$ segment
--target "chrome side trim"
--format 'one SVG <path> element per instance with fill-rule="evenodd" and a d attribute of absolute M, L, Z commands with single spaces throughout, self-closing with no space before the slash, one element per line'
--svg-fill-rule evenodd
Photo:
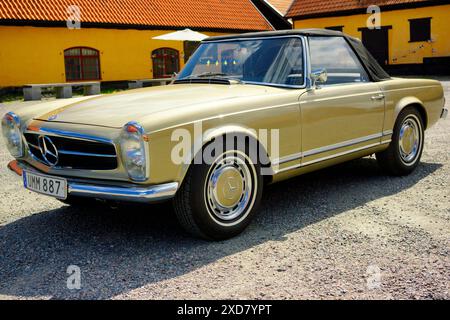
<path fill-rule="evenodd" d="M 292 161 L 297 160 L 303 158 L 303 153 L 301 152 L 299 153 L 298 153 L 290 155 L 277 159 L 276 158 L 273 162 L 274 165 L 277 165 Z"/>
<path fill-rule="evenodd" d="M 355 149 L 350 150 L 341 152 L 337 154 L 335 154 L 317 159 L 302 163 L 302 166 L 305 166 L 324 161 L 328 160 L 342 156 L 367 149 L 380 145 L 381 143 L 377 142 L 379 143 L 374 143 L 369 145 L 360 147 Z"/>
<path fill-rule="evenodd" d="M 70 178 L 64 178 L 67 180 L 68 188 L 68 194 L 74 196 L 87 197 L 110 200 L 147 203 L 169 199 L 175 195 L 179 186 L 179 182 L 172 182 L 158 185 L 148 186 L 138 186 L 130 184 L 129 186 L 117 186 L 99 185 L 89 181 L 74 181 Z M 25 163 L 14 160 L 8 164 L 8 168 L 13 172 L 19 176 L 21 176 L 24 169 L 30 172 L 40 173 L 40 171 Z M 52 176 L 44 172 L 45 175 Z"/>
<path fill-rule="evenodd" d="M 274 165 L 281 164 L 292 161 L 322 153 L 331 151 L 342 148 L 351 146 L 357 144 L 380 138 L 386 134 L 377 133 L 372 135 L 345 141 L 335 144 L 313 149 L 303 152 L 293 154 L 274 160 L 273 163 Z M 391 133 L 385 135 L 393 134 Z"/>
<path fill-rule="evenodd" d="M 385 130 L 387 131 L 383 131 L 382 142 L 383 143 L 390 143 L 392 138 L 393 132 L 392 130 Z"/>
<path fill-rule="evenodd" d="M 304 152 L 303 155 L 305 157 L 315 155 L 317 154 L 331 151 L 345 147 L 348 147 L 357 144 L 380 138 L 382 137 L 382 133 L 379 133 L 375 134 L 363 137 L 345 141 L 335 144 L 310 150 Z"/>
<path fill-rule="evenodd" d="M 337 96 L 322 98 L 314 99 L 307 101 L 300 101 L 300 104 L 305 104 L 315 102 L 313 103 L 328 101 L 332 100 L 343 99 L 351 97 L 354 97 L 365 96 L 369 94 L 375 94 L 379 92 L 380 91 L 374 91 L 372 92 L 366 92 L 355 94 L 350 94 Z M 333 85 L 323 85 L 322 83 L 321 87 L 329 87 Z M 355 83 L 355 85 L 359 85 L 366 84 L 368 83 Z M 347 85 L 345 84 L 337 84 L 340 85 Z"/>
<path fill-rule="evenodd" d="M 320 158 L 303 163 L 292 166 L 278 170 L 274 173 L 276 174 L 291 170 L 296 169 L 307 166 L 324 161 L 329 160 L 357 152 L 374 147 L 390 143 L 391 141 L 390 139 L 389 141 L 385 141 L 377 143 L 346 151 L 336 154 Z"/>

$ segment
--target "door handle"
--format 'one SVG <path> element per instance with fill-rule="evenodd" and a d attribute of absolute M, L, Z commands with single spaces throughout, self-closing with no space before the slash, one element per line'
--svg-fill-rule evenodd
<path fill-rule="evenodd" d="M 386 97 L 382 94 L 377 94 L 379 95 L 375 95 L 371 97 L 371 100 L 375 101 L 378 100 L 382 100 Z"/>

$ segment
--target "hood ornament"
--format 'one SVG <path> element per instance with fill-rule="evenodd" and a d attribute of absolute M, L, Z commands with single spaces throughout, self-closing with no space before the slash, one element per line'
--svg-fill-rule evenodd
<path fill-rule="evenodd" d="M 56 119 L 58 117 L 56 114 L 51 116 L 48 118 L 48 121 L 52 121 Z"/>

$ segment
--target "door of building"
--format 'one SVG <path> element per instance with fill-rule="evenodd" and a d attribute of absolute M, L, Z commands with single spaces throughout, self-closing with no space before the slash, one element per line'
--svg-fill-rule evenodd
<path fill-rule="evenodd" d="M 373 29 L 363 28 L 359 29 L 362 33 L 362 41 L 364 45 L 378 62 L 381 66 L 385 66 L 389 64 L 389 45 L 388 30 L 392 27 L 383 27 L 380 29 Z"/>

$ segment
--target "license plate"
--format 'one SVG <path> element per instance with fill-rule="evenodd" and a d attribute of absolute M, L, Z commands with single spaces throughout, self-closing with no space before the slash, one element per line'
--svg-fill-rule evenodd
<path fill-rule="evenodd" d="M 50 176 L 23 171 L 23 175 L 24 187 L 29 190 L 43 194 L 61 199 L 67 199 L 67 180 L 62 178 L 57 178 Z"/>

